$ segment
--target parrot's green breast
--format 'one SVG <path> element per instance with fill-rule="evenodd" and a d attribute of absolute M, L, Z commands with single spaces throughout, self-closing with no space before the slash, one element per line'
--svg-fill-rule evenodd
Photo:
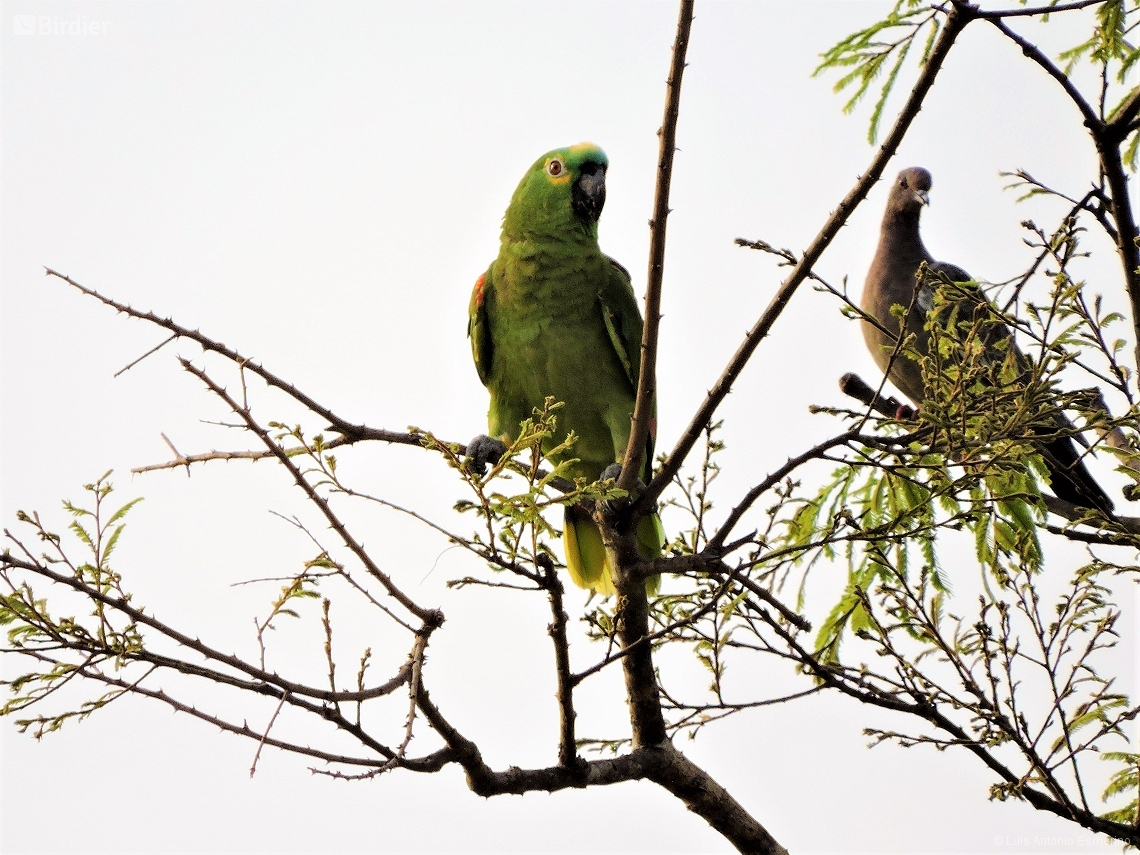
<path fill-rule="evenodd" d="M 558 433 L 550 445 L 561 443 L 570 428 L 579 436 L 573 453 L 580 461 L 572 474 L 593 480 L 624 453 L 635 392 L 612 344 L 604 318 L 602 295 L 615 268 L 601 252 L 575 254 L 569 258 L 533 247 L 506 247 L 489 272 L 492 288 L 486 306 L 488 327 L 495 349 L 487 385 L 492 394 L 488 425 L 493 436 L 513 438 L 522 422 L 550 396 L 564 403 L 558 417 Z"/>

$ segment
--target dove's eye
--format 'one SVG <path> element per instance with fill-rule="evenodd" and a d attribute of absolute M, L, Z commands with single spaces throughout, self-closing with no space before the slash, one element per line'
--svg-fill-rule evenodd
<path fill-rule="evenodd" d="M 557 159 L 551 159 L 547 165 L 547 170 L 548 174 L 554 177 L 560 176 L 564 168 L 562 162 Z"/>

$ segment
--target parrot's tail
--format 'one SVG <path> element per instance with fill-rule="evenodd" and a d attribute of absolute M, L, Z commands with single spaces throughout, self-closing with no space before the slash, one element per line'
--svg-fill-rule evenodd
<path fill-rule="evenodd" d="M 574 583 L 581 588 L 592 590 L 605 598 L 615 594 L 611 569 L 600 531 L 588 513 L 577 505 L 567 505 L 565 509 L 563 543 L 567 568 Z M 638 551 L 644 559 L 651 560 L 662 556 L 665 539 L 662 525 L 658 514 L 654 513 L 641 520 L 637 534 Z M 660 585 L 660 575 L 646 579 L 646 592 L 653 597 L 658 593 Z"/>

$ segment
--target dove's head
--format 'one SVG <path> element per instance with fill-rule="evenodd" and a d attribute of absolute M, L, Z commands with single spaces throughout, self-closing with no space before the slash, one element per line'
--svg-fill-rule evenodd
<path fill-rule="evenodd" d="M 898 215 L 918 216 L 922 208 L 930 204 L 928 193 L 932 185 L 932 177 L 929 171 L 920 167 L 910 167 L 900 172 L 891 191 L 888 203 L 888 213 Z"/>

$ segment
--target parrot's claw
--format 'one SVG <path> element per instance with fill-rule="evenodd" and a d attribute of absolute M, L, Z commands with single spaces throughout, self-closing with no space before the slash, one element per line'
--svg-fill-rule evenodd
<path fill-rule="evenodd" d="M 615 462 L 605 468 L 599 477 L 598 481 L 609 480 L 618 480 L 622 471 L 623 465 Z M 636 492 L 642 492 L 646 489 L 646 485 L 639 477 L 636 482 Z"/>
<path fill-rule="evenodd" d="M 485 475 L 488 464 L 496 464 L 507 452 L 507 446 L 501 441 L 485 435 L 478 435 L 467 444 L 467 465 L 469 469 L 479 476 Z"/>
<path fill-rule="evenodd" d="M 623 467 L 621 463 L 617 463 L 615 462 L 605 468 L 599 477 L 598 481 L 609 480 L 618 480 Z"/>
<path fill-rule="evenodd" d="M 634 495 L 626 498 L 610 500 L 605 501 L 604 505 L 611 510 L 615 509 L 625 502 L 631 502 L 636 496 L 645 491 L 646 485 L 639 478 L 633 491 Z M 601 481 L 610 480 L 617 481 L 623 468 L 621 463 L 613 463 L 605 468 L 597 480 Z"/>

